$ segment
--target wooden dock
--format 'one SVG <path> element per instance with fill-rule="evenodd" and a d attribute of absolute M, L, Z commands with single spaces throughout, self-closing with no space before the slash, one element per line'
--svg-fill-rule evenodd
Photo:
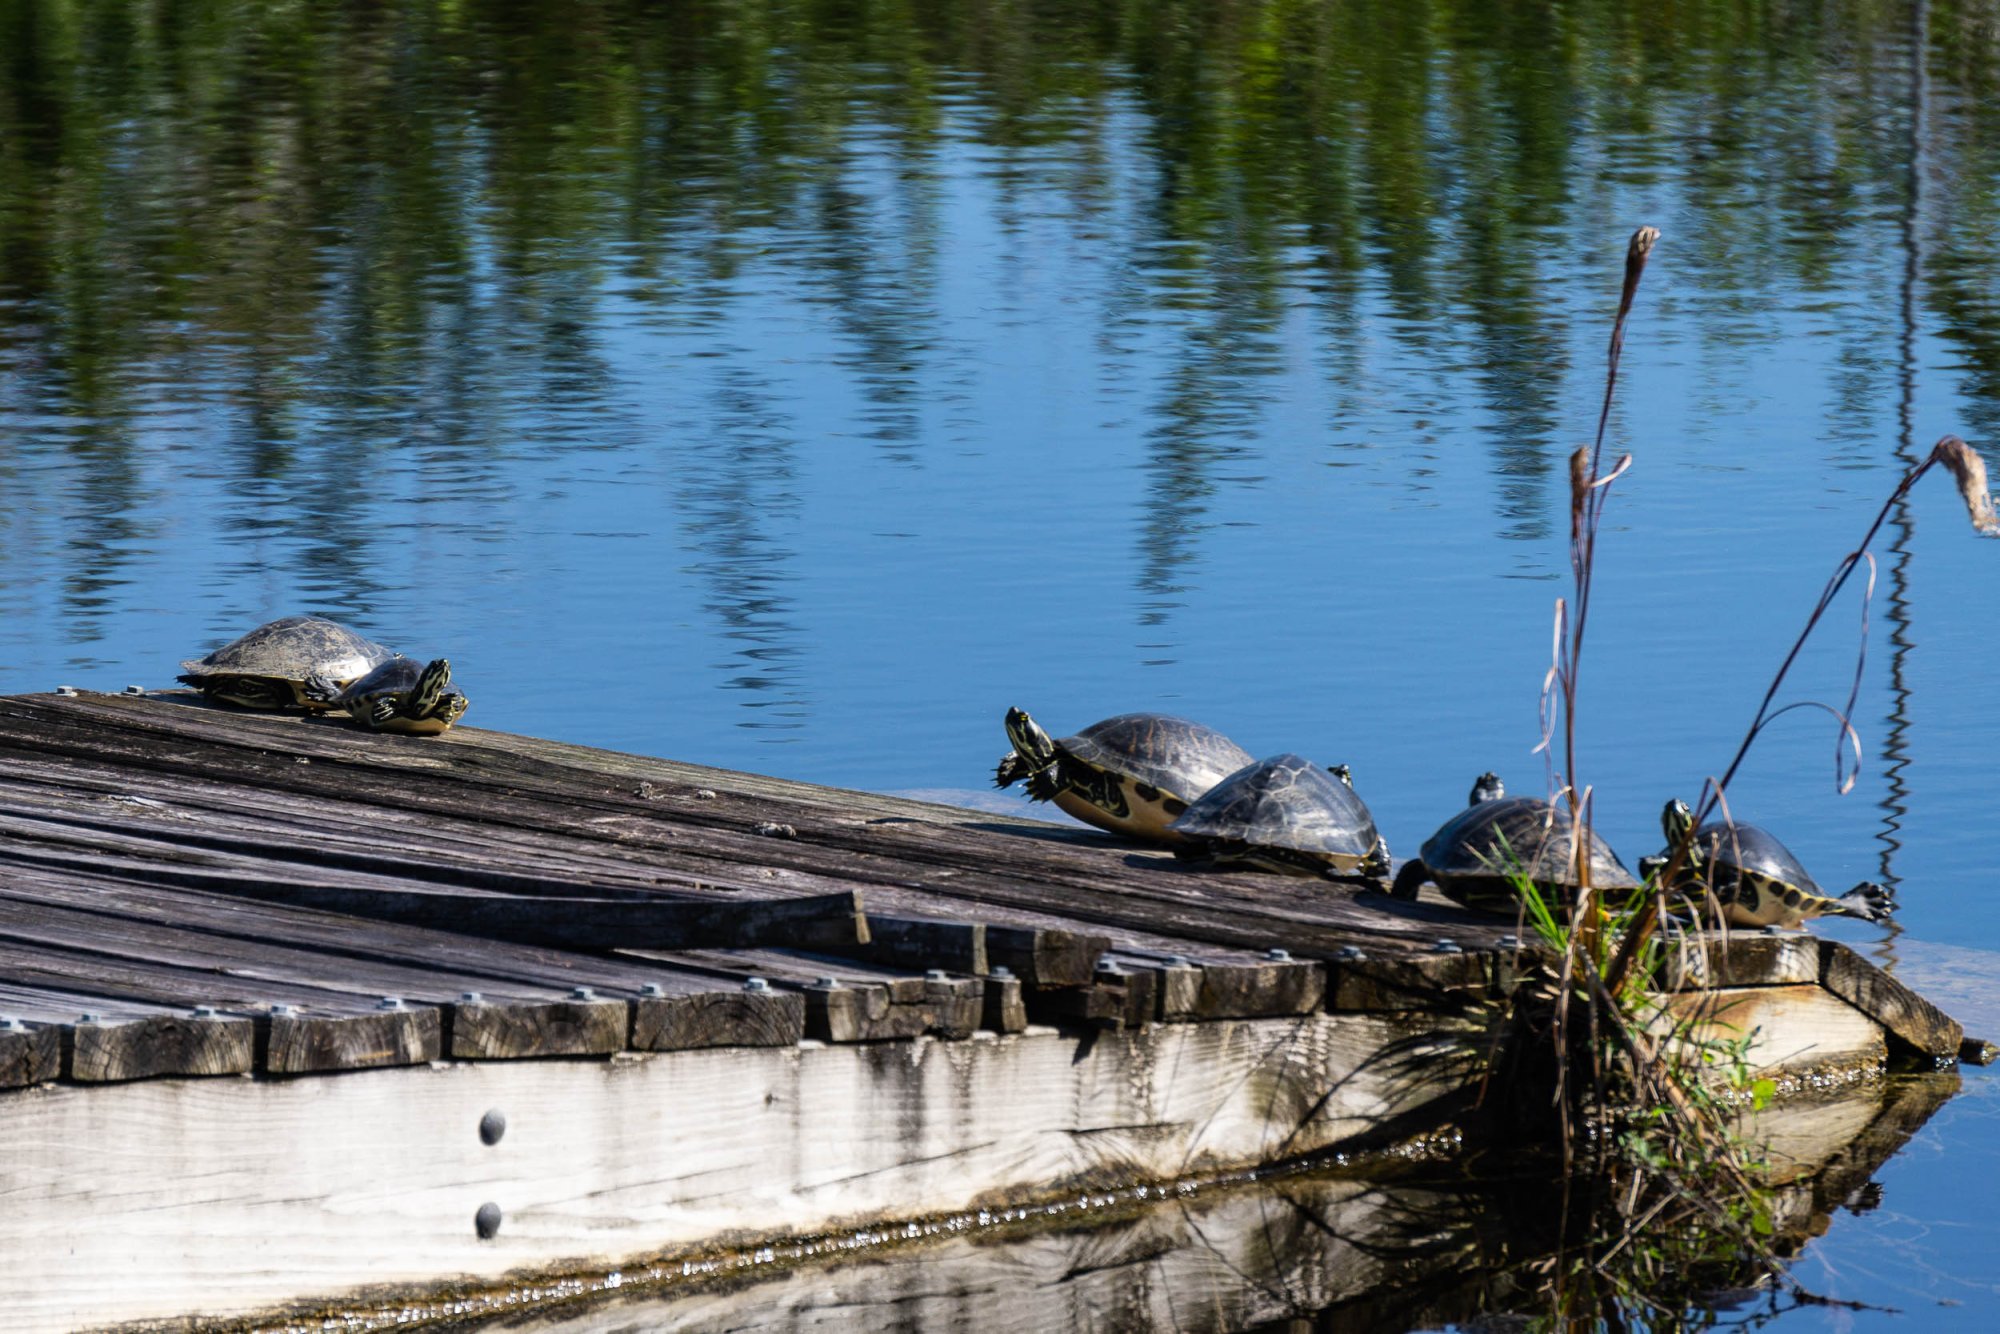
<path fill-rule="evenodd" d="M 1431 898 L 1414 904 L 1310 879 L 1199 871 L 1091 831 L 466 729 L 431 739 L 364 734 L 337 720 L 247 714 L 172 693 L 0 698 L 0 1143 L 0 1247 L 17 1259 L 0 1278 L 0 1302 L 24 1331 L 265 1310 L 371 1287 L 405 1290 L 851 1226 L 1396 1140 L 1460 1114 L 1523 956 L 1507 925 Z M 1801 932 L 1710 943 L 1677 981 L 1710 1024 L 1760 1030 L 1752 1062 L 1785 1078 L 1957 1057 L 1959 1026 L 1843 946 Z"/>

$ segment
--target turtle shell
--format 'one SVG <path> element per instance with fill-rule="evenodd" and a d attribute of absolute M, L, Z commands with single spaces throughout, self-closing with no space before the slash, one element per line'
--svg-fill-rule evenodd
<path fill-rule="evenodd" d="M 1288 753 L 1253 762 L 1225 778 L 1191 806 L 1170 828 L 1186 837 L 1258 848 L 1288 850 L 1320 857 L 1362 860 L 1375 850 L 1379 836 L 1371 813 L 1351 787 L 1304 757 Z"/>
<path fill-rule="evenodd" d="M 1695 846 L 1702 858 L 1721 866 L 1824 897 L 1825 893 L 1796 858 L 1775 836 L 1758 826 L 1712 821 L 1700 827 L 1695 836 Z"/>
<path fill-rule="evenodd" d="M 229 683 L 244 680 L 290 684 L 294 702 L 309 707 L 326 707 L 325 702 L 310 698 L 298 690 L 309 677 L 320 676 L 339 684 L 352 681 L 395 657 L 390 650 L 325 617 L 303 616 L 283 617 L 260 626 L 202 658 L 182 662 L 181 682 L 228 697 Z"/>
<path fill-rule="evenodd" d="M 1448 894 L 1452 891 L 1451 878 L 1496 878 L 1507 874 L 1514 860 L 1539 886 L 1572 890 L 1577 887 L 1572 855 L 1573 825 L 1567 805 L 1530 797 L 1514 797 L 1480 802 L 1466 808 L 1440 828 L 1421 848 L 1420 857 Z M 1631 889 L 1639 883 L 1594 830 L 1589 835 L 1589 861 L 1592 883 L 1599 888 Z"/>
<path fill-rule="evenodd" d="M 1092 767 L 1122 776 L 1193 802 L 1230 774 L 1252 763 L 1254 758 L 1225 735 L 1205 725 L 1169 715 L 1136 712 L 1108 718 L 1056 743 L 1062 752 Z"/>

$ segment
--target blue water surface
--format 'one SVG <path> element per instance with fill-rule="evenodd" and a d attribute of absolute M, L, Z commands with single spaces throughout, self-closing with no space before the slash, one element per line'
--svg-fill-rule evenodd
<path fill-rule="evenodd" d="M 1992 254 L 2000 155 L 1986 9 L 1834 5 L 1791 16 L 1715 3 L 1644 16 L 1606 1 L 1500 20 L 1467 4 L 1043 6 L 1031 12 L 721 3 L 674 20 L 639 6 L 193 7 L 176 23 L 126 5 L 12 7 L 0 116 L 0 692 L 171 685 L 178 664 L 276 615 L 323 611 L 418 657 L 449 655 L 478 726 L 860 788 L 973 800 L 1003 750 L 1002 710 L 1020 704 L 1060 734 L 1115 712 L 1162 709 L 1219 725 L 1250 749 L 1349 763 L 1395 852 L 1412 852 L 1487 768 L 1540 792 L 1564 758 L 1536 751 L 1556 600 L 1571 596 L 1567 455 L 1594 434 L 1627 234 L 1644 222 L 1663 232 L 1634 309 L 1605 449 L 1632 462 L 1609 493 L 1584 658 L 1575 774 L 1628 863 L 1657 847 L 1660 804 L 1721 772 L 1824 583 L 1939 435 L 2000 445 L 2000 269 Z M 1899 926 L 1820 925 L 1891 965 L 1906 942 L 1961 947 L 1960 969 L 2000 980 L 2000 899 L 1989 891 L 2000 544 L 1976 538 L 1948 478 L 1930 476 L 1891 514 L 1861 572 L 1800 658 L 1784 697 L 1844 706 L 1860 652 L 1858 781 L 1838 792 L 1836 724 L 1807 710 L 1773 724 L 1731 788 L 1732 809 L 1777 831 L 1828 887 L 1891 880 L 1904 902 Z M 1885 1210 L 1839 1221 L 1808 1256 L 1829 1288 L 1889 1304 L 1952 1300 L 1894 1328 L 1993 1327 L 2000 1228 L 1961 1183 L 1993 1180 L 1993 1083 L 1978 1074 L 1883 1175 Z M 1805 1311 L 1784 1323 L 1873 1329 L 1874 1316 Z"/>

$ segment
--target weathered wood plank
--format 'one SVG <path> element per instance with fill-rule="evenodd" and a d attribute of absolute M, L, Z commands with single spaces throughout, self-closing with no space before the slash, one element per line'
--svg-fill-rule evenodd
<path fill-rule="evenodd" d="M 456 1059 L 492 1059 L 609 1054 L 626 1048 L 632 1020 L 628 1001 L 582 997 L 538 1003 L 489 1004 L 464 996 L 450 1008 L 449 1055 Z"/>
<path fill-rule="evenodd" d="M 268 868 L 240 859 L 211 855 L 195 865 L 187 851 L 162 841 L 106 837 L 76 839 L 30 852 L 18 845 L 0 855 L 0 864 L 118 876 L 355 916 L 568 949 L 609 950 L 624 946 L 669 949 L 752 947 L 767 944 L 834 949 L 868 944 L 868 928 L 859 893 L 851 889 L 808 898 L 603 900 L 567 894 L 556 896 L 400 888 L 390 884 L 329 882 L 319 870 L 292 872 L 299 878 L 273 879 Z M 23 834 L 26 822 L 0 820 L 0 834 Z"/>
<path fill-rule="evenodd" d="M 443 1015 L 437 1006 L 384 1007 L 367 1014 L 323 1014 L 297 1011 L 285 1005 L 270 1011 L 265 1070 L 273 1074 L 297 1075 L 335 1071 L 357 1071 L 386 1067 L 420 1065 L 438 1060 L 442 1054 Z"/>
<path fill-rule="evenodd" d="M 740 942 L 741 946 L 776 945 L 839 954 L 886 965 L 902 965 L 919 969 L 939 968 L 979 976 L 989 972 L 986 924 L 974 921 L 902 917 L 872 912 L 866 917 L 866 929 L 852 942 L 801 939 L 793 940 L 760 939 Z M 733 945 L 737 943 L 719 941 L 657 946 L 662 949 Z"/>
<path fill-rule="evenodd" d="M 1029 987 L 1047 988 L 1087 985 L 1095 971 L 1097 962 L 1113 943 L 1110 935 L 1070 929 L 995 925 L 986 927 L 986 948 L 991 965 L 1006 967 Z"/>
<path fill-rule="evenodd" d="M 255 1068 L 255 1027 L 250 1017 L 213 1012 L 201 1015 L 159 1015 L 128 1021 L 75 1022 L 65 1026 L 67 1041 L 66 1077 L 82 1082 L 108 1082 L 166 1076 L 198 1076 L 248 1073 Z"/>
<path fill-rule="evenodd" d="M 868 962 L 784 951 L 747 950 L 647 954 L 686 971 L 704 973 L 742 987 L 797 992 L 804 1000 L 804 1036 L 820 1041 L 840 1043 L 896 1040 L 928 1034 L 951 1039 L 969 1038 L 980 1026 L 985 1008 L 983 978 L 952 976 L 934 968 L 923 976 Z"/>
<path fill-rule="evenodd" d="M 61 1071 L 61 1030 L 56 1026 L 44 1024 L 29 1025 L 16 1016 L 0 1016 L 0 1090 L 28 1087 L 59 1077 Z"/>
<path fill-rule="evenodd" d="M 1837 941 L 1818 940 L 1821 963 L 1819 984 L 1883 1027 L 1900 1045 L 1919 1056 L 1936 1059 L 1956 1059 L 1965 1033 L 1959 1024 L 1895 978 L 1868 963 L 1847 946 Z"/>
<path fill-rule="evenodd" d="M 806 1034 L 806 999 L 801 992 L 777 990 L 755 992 L 739 989 L 643 998 L 635 1003 L 631 1046 L 638 1051 L 661 1051 L 740 1046 L 773 1047 L 796 1045 Z"/>
<path fill-rule="evenodd" d="M 1501 966 L 1502 952 L 1481 950 L 1381 956 L 1365 951 L 1331 962 L 1326 1004 L 1330 1010 L 1398 1012 L 1474 1003 L 1505 994 L 1508 989 L 1496 980 L 1496 969 Z"/>
<path fill-rule="evenodd" d="M 981 1026 L 996 1033 L 1018 1033 L 1026 1028 L 1028 1021 L 1022 982 L 1003 970 L 1000 974 L 989 974 L 983 980 Z"/>
<path fill-rule="evenodd" d="M 1004 966 L 1022 982 L 1025 1010 L 1040 989 L 1114 987 L 1120 994 L 1063 1000 L 1085 1020 L 1135 1024 L 1291 1008 L 1319 984 L 1331 1009 L 1451 1009 L 1507 992 L 1509 959 L 1484 947 L 1505 935 L 1507 923 L 1302 879 L 1188 870 L 1156 850 L 1127 846 L 1087 831 L 463 729 L 439 739 L 378 738 L 301 719 L 261 716 L 166 700 L 91 696 L 0 699 L 0 824 L 25 836 L 0 845 L 0 863 L 69 876 L 92 864 L 128 881 L 142 873 L 223 878 L 234 893 L 256 880 L 284 885 L 283 894 L 388 893 L 374 902 L 435 915 L 418 920 L 463 929 L 471 917 L 520 911 L 535 929 L 611 933 L 659 900 L 710 902 L 756 886 L 789 903 L 860 888 L 884 918 L 924 919 L 877 948 L 853 913 L 845 954 L 976 975 Z M 1106 950 L 1251 953 L 1278 944 L 1294 952 L 1299 967 L 1274 972 L 1240 957 L 1206 961 L 1203 986 L 1160 963 L 1127 967 L 1141 982 L 1093 979 Z M 1777 982 L 1797 965 L 1799 946 L 1779 943 L 1728 958 L 1729 975 Z M 534 908 L 488 907 L 495 886 L 549 888 Z M 891 980 L 873 982 L 889 1007 L 922 1005 Z M 773 927 L 770 940 L 825 949 L 824 943 Z M 915 1016 L 883 1012 L 872 1031 L 910 1026 Z M 497 840 L 505 855 L 481 867 L 480 839 Z M 565 927 L 546 900 L 579 899 Z M 1455 957 L 1432 948 L 1446 934 L 1468 948 Z M 962 1031 L 954 1012 L 927 1031 Z M 550 1003 L 547 994 L 504 997 L 525 1005 Z M 790 827 L 792 838 L 759 835 L 770 824 Z M 1366 961 L 1338 957 L 1358 942 Z M 333 871 L 311 865 L 329 851 Z"/>
<path fill-rule="evenodd" d="M 1286 942 L 1296 952 L 1335 949 L 1359 932 L 1386 950 L 1415 944 L 1435 929 L 1435 911 L 1415 912 L 1379 894 L 1358 907 L 1352 890 L 1282 877 L 1189 872 L 1157 853 L 1120 851 L 1106 840 L 944 808 L 900 803 L 927 816 L 880 817 L 881 799 L 766 781 L 754 798 L 742 795 L 743 775 L 709 802 L 641 798 L 632 779 L 669 793 L 691 768 L 462 730 L 415 758 L 402 746 L 377 755 L 359 735 L 307 738 L 313 747 L 337 747 L 308 765 L 268 763 L 250 779 L 260 786 L 340 792 L 346 800 L 476 813 L 489 822 L 584 829 L 673 852 L 673 832 L 697 835 L 706 854 L 756 863 L 775 877 L 831 871 L 859 884 L 912 887 L 966 902 L 1057 911 L 1091 925 L 1167 931 L 1210 943 L 1252 948 Z M 133 743 L 127 734 L 176 710 L 160 701 L 103 698 L 63 702 L 68 714 L 39 702 L 32 730 L 45 746 L 58 717 L 99 716 L 84 752 Z M 211 738 L 199 720 L 163 729 L 183 746 L 174 763 L 230 774 L 268 754 L 260 748 Z M 300 720 L 230 717 L 224 725 L 233 732 L 256 732 L 267 746 L 284 735 L 325 732 Z M 995 834 L 1022 839 L 1004 874 L 992 870 Z M 438 782 L 411 785 L 406 776 L 411 759 L 442 767 Z M 505 782 L 505 790 L 470 793 L 465 768 Z M 758 838 L 754 828 L 773 821 L 792 825 L 796 839 Z M 1492 924 L 1467 921 L 1456 929 L 1470 936 L 1494 932 Z M 629 770 L 613 780 L 603 771 L 617 765 Z M 134 763 L 154 759 L 142 745 Z M 461 758 L 476 750 L 479 766 Z M 458 768 L 437 757 L 450 752 Z M 317 761 L 333 759 L 336 774 Z"/>

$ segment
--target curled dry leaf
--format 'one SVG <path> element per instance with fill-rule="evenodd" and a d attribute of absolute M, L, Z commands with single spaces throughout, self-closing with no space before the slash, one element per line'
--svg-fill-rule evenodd
<path fill-rule="evenodd" d="M 1933 458 L 1945 465 L 1954 476 L 1974 527 L 1984 534 L 2000 534 L 2000 514 L 1996 514 L 1995 506 L 1988 485 L 1985 464 L 1978 452 L 1956 435 L 1945 435 L 1935 446 Z"/>

